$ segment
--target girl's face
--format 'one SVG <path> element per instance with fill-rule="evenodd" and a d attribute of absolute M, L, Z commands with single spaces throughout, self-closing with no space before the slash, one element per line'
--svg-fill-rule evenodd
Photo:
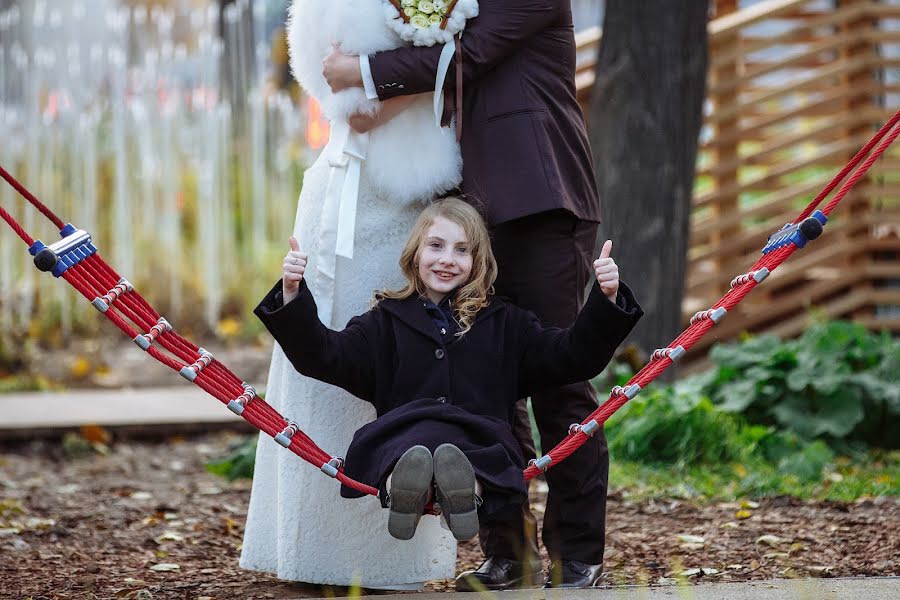
<path fill-rule="evenodd" d="M 425 287 L 427 297 L 436 304 L 442 300 L 453 290 L 468 282 L 472 270 L 473 258 L 470 246 L 463 229 L 460 225 L 441 216 L 437 216 L 432 224 L 427 230 L 419 250 L 418 261 L 418 275 Z"/>

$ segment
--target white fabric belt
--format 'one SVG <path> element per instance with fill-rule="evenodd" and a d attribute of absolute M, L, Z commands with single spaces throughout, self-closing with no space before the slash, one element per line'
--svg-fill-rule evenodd
<path fill-rule="evenodd" d="M 369 142 L 369 133 L 359 133 L 351 129 L 347 120 L 330 122 L 330 139 L 324 150 L 330 168 L 329 177 L 322 210 L 319 232 L 318 254 L 315 258 L 317 269 L 317 289 L 319 316 L 322 322 L 334 326 L 331 322 L 334 299 L 334 286 L 337 256 L 353 259 L 356 216 L 362 163 L 365 161 Z"/>

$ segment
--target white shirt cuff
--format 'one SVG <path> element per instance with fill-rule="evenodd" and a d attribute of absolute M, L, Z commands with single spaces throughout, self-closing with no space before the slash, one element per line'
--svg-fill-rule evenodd
<path fill-rule="evenodd" d="M 362 79 L 366 95 L 368 99 L 378 99 L 376 87 L 371 72 L 368 55 L 359 55 L 361 77 Z"/>

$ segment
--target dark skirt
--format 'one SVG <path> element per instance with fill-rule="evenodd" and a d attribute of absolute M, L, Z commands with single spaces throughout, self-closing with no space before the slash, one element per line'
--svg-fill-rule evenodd
<path fill-rule="evenodd" d="M 483 486 L 482 496 L 484 501 L 480 511 L 485 517 L 511 505 L 520 506 L 528 496 L 523 474 L 525 463 L 520 447 L 513 435 L 509 423 L 493 417 L 476 415 L 450 404 L 431 399 L 421 399 L 397 407 L 356 431 L 345 458 L 344 472 L 348 477 L 381 489 L 401 455 L 414 445 L 426 446 L 432 452 L 443 443 L 452 443 L 462 450 L 473 466 L 476 476 Z M 363 493 L 342 485 L 340 494 L 346 498 L 363 497 Z"/>

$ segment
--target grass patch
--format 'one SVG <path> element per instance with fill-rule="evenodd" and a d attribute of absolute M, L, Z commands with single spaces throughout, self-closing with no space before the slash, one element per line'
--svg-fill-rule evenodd
<path fill-rule="evenodd" d="M 862 498 L 883 496 L 900 497 L 900 451 L 872 452 L 856 457 L 840 457 L 826 464 L 821 478 L 806 479 L 794 473 L 786 473 L 777 465 L 763 461 L 717 465 L 675 464 L 651 464 L 619 460 L 612 453 L 610 469 L 610 489 L 622 492 L 626 499 L 635 501 L 664 498 L 678 498 L 694 502 L 731 501 L 747 498 L 760 498 L 788 495 L 807 500 L 833 500 L 851 502 Z"/>

